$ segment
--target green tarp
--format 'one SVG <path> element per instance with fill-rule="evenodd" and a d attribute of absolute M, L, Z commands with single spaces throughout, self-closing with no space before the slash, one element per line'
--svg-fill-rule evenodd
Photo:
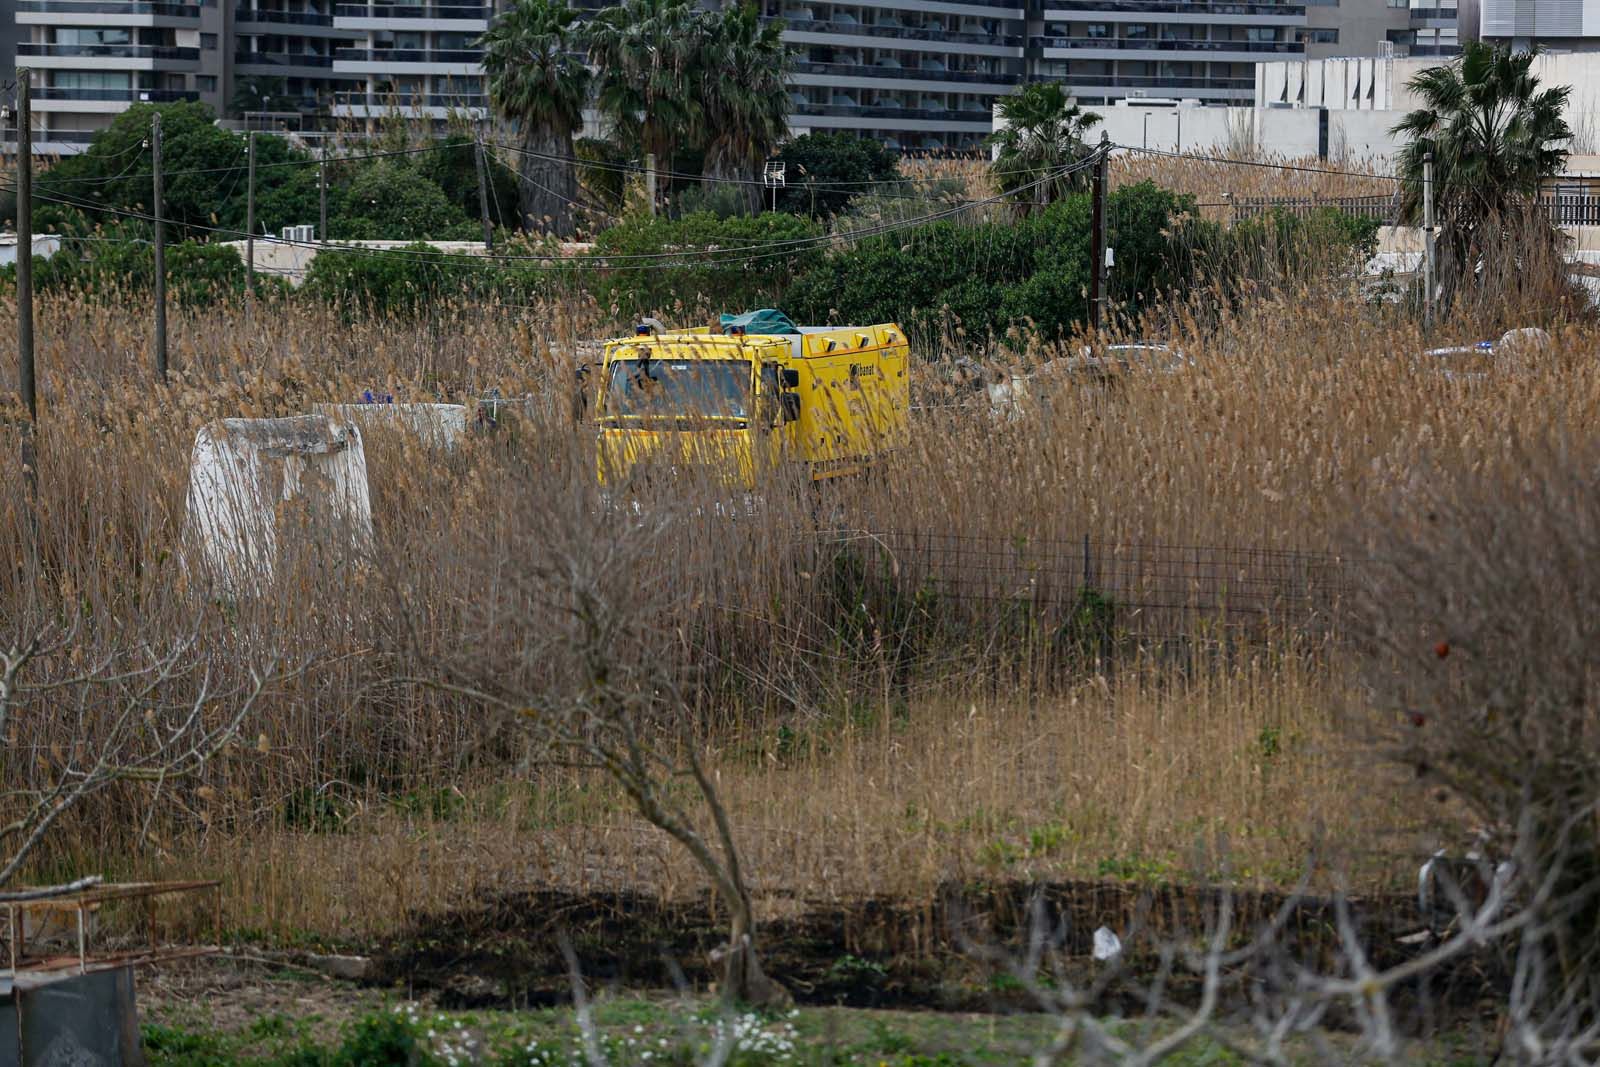
<path fill-rule="evenodd" d="M 724 313 L 720 317 L 720 325 L 725 333 L 731 327 L 741 327 L 746 334 L 758 335 L 774 335 L 799 334 L 800 330 L 783 312 L 773 309 L 762 309 L 737 315 Z"/>

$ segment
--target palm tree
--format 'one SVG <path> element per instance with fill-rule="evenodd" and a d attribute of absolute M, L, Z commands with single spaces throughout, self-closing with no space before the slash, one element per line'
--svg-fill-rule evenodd
<path fill-rule="evenodd" d="M 686 137 L 702 128 L 701 103 L 695 82 L 695 67 L 714 17 L 697 11 L 692 0 L 622 0 L 617 5 L 600 10 L 586 26 L 590 58 L 600 71 L 598 101 L 601 110 L 609 117 L 613 137 L 623 144 L 636 144 L 645 153 L 655 155 L 659 165 L 668 169 L 675 149 L 682 146 Z"/>
<path fill-rule="evenodd" d="M 1024 202 L 1042 206 L 1062 198 L 1074 191 L 1088 186 L 1088 169 L 1063 174 L 1065 168 L 1086 158 L 1090 151 L 1083 138 L 1088 129 L 1101 121 L 1099 114 L 1083 111 L 1073 100 L 1069 91 L 1059 82 L 1030 83 L 1000 101 L 997 112 L 1006 125 L 991 136 L 990 143 L 999 149 L 993 165 L 999 189 L 1004 193 L 1032 187 Z"/>
<path fill-rule="evenodd" d="M 1433 153 L 1436 221 L 1440 228 L 1439 280 L 1447 300 L 1480 262 L 1506 240 L 1526 237 L 1555 243 L 1561 238 L 1548 219 L 1537 211 L 1537 196 L 1542 182 L 1563 170 L 1572 133 L 1562 114 L 1570 91 L 1566 86 L 1544 89 L 1531 71 L 1534 52 L 1517 54 L 1479 41 L 1467 42 L 1460 58 L 1451 64 L 1425 69 L 1412 78 L 1407 87 L 1419 96 L 1423 106 L 1410 112 L 1391 132 L 1411 137 L 1400 156 L 1402 222 L 1422 221 L 1424 157 Z"/>
<path fill-rule="evenodd" d="M 520 187 L 519 208 L 531 227 L 544 228 L 560 236 L 571 236 L 577 189 L 573 134 L 580 129 L 591 76 L 579 50 L 573 25 L 578 14 L 562 0 L 517 0 L 479 39 L 490 97 L 497 110 L 520 127 L 523 151 L 519 158 Z"/>
<path fill-rule="evenodd" d="M 708 181 L 735 178 L 753 183 L 760 175 L 761 166 L 788 134 L 788 99 L 786 81 L 793 57 L 781 38 L 781 23 L 774 21 L 763 24 L 754 5 L 741 4 L 726 8 L 716 20 L 700 61 L 702 114 L 706 147 L 703 172 Z M 747 207 L 759 210 L 761 188 L 754 184 L 743 185 Z"/>

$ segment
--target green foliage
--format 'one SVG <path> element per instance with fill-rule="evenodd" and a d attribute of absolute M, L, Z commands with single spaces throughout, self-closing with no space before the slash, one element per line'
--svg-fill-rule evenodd
<path fill-rule="evenodd" d="M 446 137 L 437 150 L 416 155 L 414 167 L 416 174 L 438 186 L 449 202 L 457 207 L 468 222 L 481 222 L 479 187 L 473 138 L 456 132 Z M 517 173 L 491 151 L 485 151 L 485 163 L 490 221 L 497 226 L 517 227 L 519 223 Z"/>
<path fill-rule="evenodd" d="M 783 146 L 776 159 L 786 164 L 786 186 L 779 196 L 779 209 L 820 219 L 840 214 L 854 197 L 869 190 L 873 183 L 889 183 L 899 179 L 898 156 L 876 140 L 842 133 L 809 133 L 792 139 Z"/>
<path fill-rule="evenodd" d="M 468 217 L 459 205 L 452 202 L 443 189 L 404 164 L 389 160 L 379 160 L 360 169 L 346 187 L 337 219 L 330 217 L 331 240 L 409 240 L 422 233 L 439 240 L 472 240 L 482 235 L 479 224 Z"/>
<path fill-rule="evenodd" d="M 624 316 L 672 309 L 678 302 L 691 307 L 701 303 L 725 309 L 770 306 L 792 276 L 796 265 L 818 254 L 811 245 L 770 248 L 758 259 L 738 258 L 741 249 L 819 238 L 821 231 L 813 222 L 781 213 L 723 219 L 709 213 L 697 213 L 678 219 L 647 217 L 627 220 L 597 236 L 593 256 L 647 256 L 681 252 L 682 260 L 622 260 L 604 270 L 584 274 L 602 307 L 613 307 Z M 662 262 L 686 264 L 662 270 Z"/>
<path fill-rule="evenodd" d="M 1091 207 L 1089 194 L 1074 194 L 1019 222 L 973 225 L 945 222 L 861 242 L 820 258 L 788 288 L 781 305 L 800 321 L 862 323 L 896 321 L 922 339 L 959 327 L 974 337 L 1003 337 L 1014 327 L 1029 325 L 1048 338 L 1063 338 L 1085 319 L 1088 308 Z M 1148 304 L 1178 288 L 1216 281 L 1237 292 L 1246 280 L 1304 279 L 1316 272 L 1344 268 L 1375 251 L 1377 223 L 1328 209 L 1303 217 L 1281 211 L 1228 228 L 1194 217 L 1194 200 L 1146 181 L 1119 188 L 1107 197 L 1106 216 L 1109 243 L 1117 252 L 1109 293 L 1118 313 L 1134 317 Z"/>
<path fill-rule="evenodd" d="M 53 257 L 35 260 L 34 284 L 38 292 L 77 292 L 106 299 L 149 291 L 154 281 L 154 248 L 147 240 L 126 238 L 120 232 L 109 232 L 92 241 L 67 241 Z M 166 267 L 169 301 L 179 306 L 200 306 L 241 294 L 245 290 L 246 269 L 238 253 L 230 246 L 185 241 L 168 244 Z M 7 290 L 14 286 L 15 265 L 0 272 Z M 258 278 L 260 285 L 270 290 L 282 287 L 278 279 Z"/>
<path fill-rule="evenodd" d="M 906 234 L 873 239 L 828 256 L 798 279 L 785 296 L 784 307 L 807 321 L 896 322 L 926 338 L 958 324 L 973 336 L 1001 336 L 1013 325 L 1028 323 L 1051 338 L 1067 334 L 1086 315 L 1090 242 L 1089 196 L 1079 193 L 1019 222 L 969 226 L 951 222 L 934 224 Z M 1118 250 L 1118 270 L 1113 276 L 1112 297 L 1125 303 L 1137 302 L 1157 287 L 1174 283 L 1166 252 L 1172 218 L 1192 208 L 1192 199 L 1141 182 L 1118 190 L 1108 198 L 1107 215 L 1111 241 Z M 1130 249 L 1124 268 L 1123 245 Z"/>
<path fill-rule="evenodd" d="M 1065 173 L 1065 168 L 1085 160 L 1092 150 L 1083 141 L 1088 129 L 1101 121 L 1098 114 L 1081 110 L 1066 87 L 1057 82 L 1035 82 L 1022 86 L 1016 93 L 1000 99 L 998 106 L 999 118 L 1006 124 L 989 139 L 998 150 L 993 165 L 998 187 L 1005 192 L 1028 188 L 1021 201 L 1031 204 L 1050 204 L 1088 186 L 1090 171 L 1084 167 Z"/>
<path fill-rule="evenodd" d="M 313 259 L 302 291 L 329 302 L 376 312 L 415 311 L 484 283 L 486 266 L 463 257 L 446 255 L 426 243 L 416 242 L 391 252 L 379 253 L 363 250 L 332 248 L 323 250 Z"/>

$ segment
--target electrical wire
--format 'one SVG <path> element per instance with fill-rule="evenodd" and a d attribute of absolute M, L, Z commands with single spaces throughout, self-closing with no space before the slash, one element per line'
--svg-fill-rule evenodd
<path fill-rule="evenodd" d="M 805 251 L 813 247 L 840 242 L 848 243 L 945 220 L 971 207 L 997 203 L 1093 165 L 1100 159 L 1098 151 L 1070 166 L 1046 174 L 1029 184 L 991 197 L 905 220 L 871 225 L 847 232 L 755 244 L 743 248 L 739 254 L 726 255 L 732 250 L 719 248 L 625 255 L 597 254 L 551 264 L 551 256 L 451 253 L 411 253 L 403 249 L 381 250 L 338 246 L 341 252 L 369 257 L 404 258 L 413 262 L 439 263 L 441 259 L 477 263 L 519 263 L 530 269 L 566 271 L 721 266 L 755 262 Z M 150 222 L 156 221 L 150 214 L 38 193 L 35 199 Z M 315 242 L 299 242 L 266 235 L 254 235 L 223 227 L 188 224 L 192 229 L 223 235 L 238 240 L 250 238 L 272 244 L 317 248 L 325 247 Z"/>
<path fill-rule="evenodd" d="M 1400 183 L 1416 183 L 1421 180 L 1400 175 L 1376 174 L 1328 168 L 1320 168 L 1294 164 L 1235 159 L 1155 149 L 1144 147 L 1119 144 L 1111 144 L 1112 149 L 1147 155 L 1236 166 L 1241 166 L 1289 172 L 1362 178 Z"/>

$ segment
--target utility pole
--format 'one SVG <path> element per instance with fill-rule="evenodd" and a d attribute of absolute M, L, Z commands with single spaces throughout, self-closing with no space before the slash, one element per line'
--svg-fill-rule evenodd
<path fill-rule="evenodd" d="M 489 213 L 484 145 L 480 136 L 475 142 L 475 154 L 480 204 L 480 212 L 485 252 L 493 252 L 493 238 Z"/>
<path fill-rule="evenodd" d="M 656 158 L 654 153 L 648 153 L 646 157 L 646 187 L 651 215 L 657 214 L 656 194 L 657 187 Z"/>
<path fill-rule="evenodd" d="M 255 271 L 254 248 L 256 155 L 255 148 L 255 131 L 251 130 L 247 136 L 247 235 L 246 240 L 247 294 L 253 296 Z"/>
<path fill-rule="evenodd" d="M 32 179 L 30 72 L 26 67 L 17 69 L 17 132 L 18 169 L 16 290 L 18 307 L 19 389 L 28 412 L 28 424 L 23 430 L 21 458 L 26 479 L 35 497 L 37 492 L 33 433 L 37 415 L 35 382 L 32 271 L 33 232 L 31 215 Z"/>
<path fill-rule="evenodd" d="M 1423 174 L 1423 258 L 1425 292 L 1424 297 L 1424 331 L 1432 330 L 1434 316 L 1435 280 L 1435 255 L 1433 170 L 1434 158 L 1431 150 L 1424 155 Z"/>
<path fill-rule="evenodd" d="M 167 380 L 168 363 L 167 356 L 166 273 L 162 161 L 163 137 L 161 113 L 157 112 L 152 118 L 151 146 L 152 150 L 155 316 L 154 355 L 158 380 L 164 385 Z"/>
<path fill-rule="evenodd" d="M 1091 282 L 1089 316 L 1091 331 L 1098 333 L 1102 327 L 1102 316 L 1104 296 L 1105 250 L 1104 209 L 1105 205 L 1107 160 L 1110 148 L 1108 135 L 1102 131 L 1102 138 L 1097 151 L 1092 188 L 1091 237 Z"/>
<path fill-rule="evenodd" d="M 327 210 L 327 192 L 326 141 L 320 145 L 319 158 L 319 227 L 317 235 L 320 243 L 326 244 L 328 231 Z"/>

